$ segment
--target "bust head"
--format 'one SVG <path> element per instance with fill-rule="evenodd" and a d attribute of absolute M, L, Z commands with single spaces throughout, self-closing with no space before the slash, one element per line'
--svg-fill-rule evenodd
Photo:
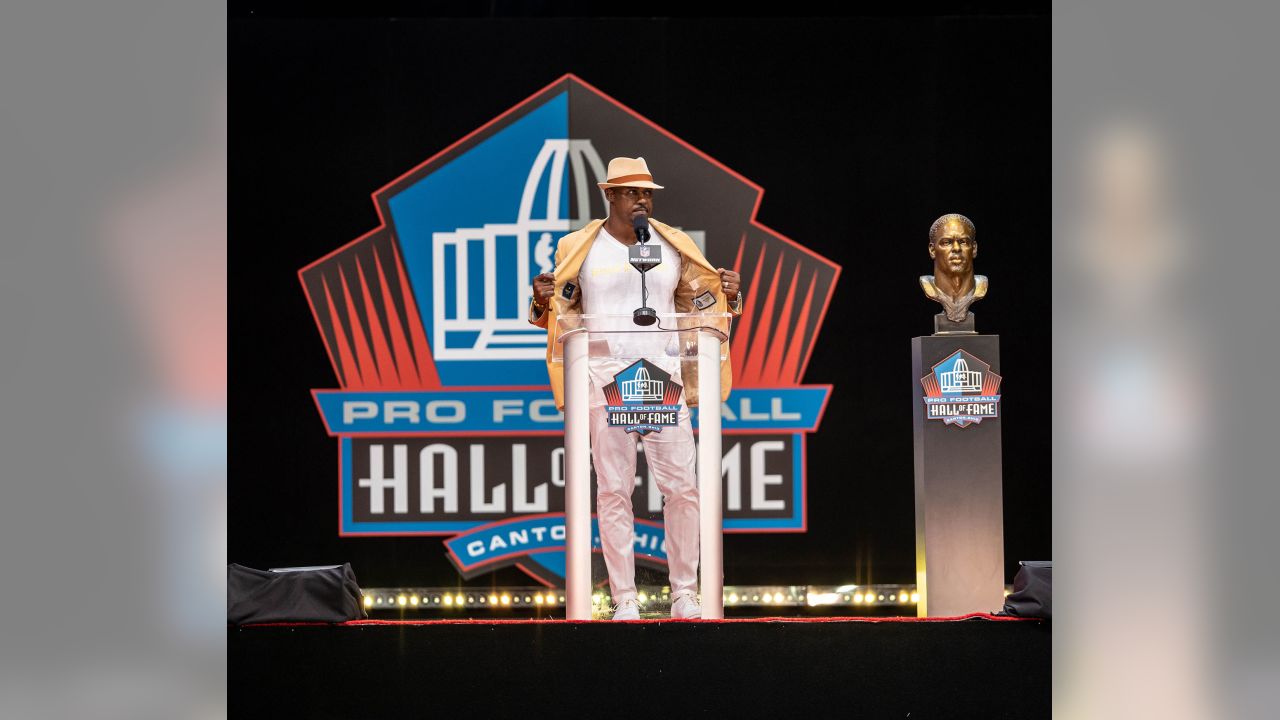
<path fill-rule="evenodd" d="M 977 256 L 976 227 L 967 217 L 957 214 L 947 214 L 937 219 L 930 228 L 928 250 L 934 265 L 934 275 L 920 277 L 920 284 L 927 297 L 943 305 L 947 322 L 955 324 L 969 322 L 967 329 L 959 330 L 952 328 L 944 332 L 973 332 L 968 308 L 975 301 L 984 297 L 987 291 L 987 278 L 974 275 L 973 260 Z M 938 328 L 943 326 L 935 319 L 935 331 L 942 332 Z"/>
<path fill-rule="evenodd" d="M 934 262 L 935 277 L 946 276 L 957 287 L 967 287 L 973 275 L 973 261 L 977 254 L 976 229 L 973 223 L 965 216 L 953 213 L 940 216 L 930 228 L 928 249 L 930 257 Z"/>

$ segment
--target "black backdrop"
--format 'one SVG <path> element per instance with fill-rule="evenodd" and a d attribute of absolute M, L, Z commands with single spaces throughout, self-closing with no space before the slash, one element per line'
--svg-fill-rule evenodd
<path fill-rule="evenodd" d="M 910 337 L 930 332 L 935 305 L 922 296 L 915 278 L 929 269 L 927 227 L 944 211 L 972 217 L 979 231 L 978 271 L 991 277 L 991 294 L 975 307 L 981 331 L 1002 336 L 1006 562 L 1010 580 L 1019 559 L 1051 558 L 1050 395 L 1050 25 L 1047 13 L 1032 15 L 965 14 L 828 19 L 272 18 L 236 11 L 230 23 L 231 435 L 228 560 L 258 567 L 351 561 L 364 586 L 445 585 L 458 580 L 438 538 L 338 538 L 336 441 L 326 435 L 309 390 L 338 386 L 296 276 L 299 268 L 378 225 L 370 192 L 569 71 L 766 188 L 758 220 L 844 266 L 804 381 L 836 385 L 820 432 L 808 438 L 808 534 L 730 536 L 724 541 L 727 584 L 914 582 Z M 526 575 L 509 568 L 469 584 L 531 584 Z"/>

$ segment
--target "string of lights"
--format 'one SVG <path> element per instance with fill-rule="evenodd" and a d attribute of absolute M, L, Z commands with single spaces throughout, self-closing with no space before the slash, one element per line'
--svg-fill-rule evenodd
<path fill-rule="evenodd" d="M 368 611 L 419 610 L 498 610 L 512 608 L 562 607 L 565 603 L 564 590 L 528 587 L 494 588 L 488 589 L 420 588 L 364 588 L 363 603 Z M 877 585 L 803 586 L 725 586 L 723 592 L 725 606 L 747 608 L 846 606 L 856 607 L 913 606 L 920 600 L 916 586 L 903 584 L 881 584 Z M 641 586 L 637 598 L 641 607 L 660 608 L 670 604 L 670 587 Z M 606 608 L 612 604 L 607 593 L 597 592 L 592 597 L 594 607 Z"/>

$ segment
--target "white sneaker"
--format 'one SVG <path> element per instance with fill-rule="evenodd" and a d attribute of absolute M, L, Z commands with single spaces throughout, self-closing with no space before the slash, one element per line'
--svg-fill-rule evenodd
<path fill-rule="evenodd" d="M 616 621 L 625 620 L 639 620 L 638 602 L 634 599 L 626 599 L 617 604 L 612 619 Z"/>
<path fill-rule="evenodd" d="M 673 600 L 671 608 L 671 617 L 674 619 L 700 619 L 702 609 L 693 593 L 689 592 L 676 595 Z"/>

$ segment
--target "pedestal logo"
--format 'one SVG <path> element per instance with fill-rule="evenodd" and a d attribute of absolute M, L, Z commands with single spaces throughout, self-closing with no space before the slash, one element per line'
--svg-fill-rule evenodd
<path fill-rule="evenodd" d="M 986 418 L 997 418 L 999 414 L 1001 376 L 990 369 L 990 365 L 965 350 L 959 350 L 932 367 L 932 372 L 920 379 L 925 391 L 925 419 L 942 420 L 945 424 L 963 427 L 979 423 Z"/>

